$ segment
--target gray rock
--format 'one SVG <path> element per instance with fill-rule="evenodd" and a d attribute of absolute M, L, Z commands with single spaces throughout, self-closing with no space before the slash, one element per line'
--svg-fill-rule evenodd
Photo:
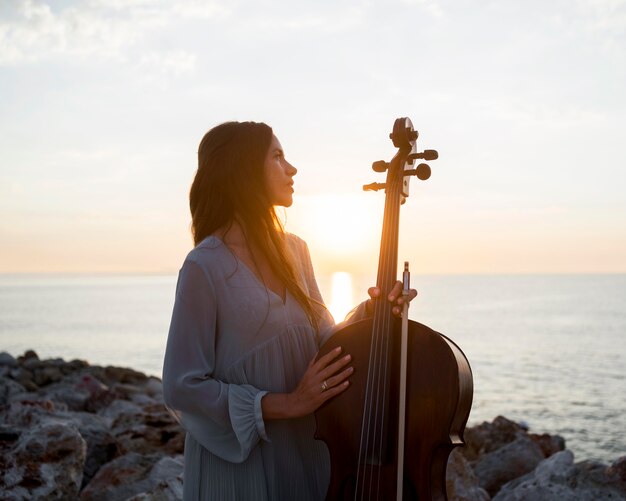
<path fill-rule="evenodd" d="M 480 457 L 474 466 L 474 470 L 479 480 L 479 484 L 492 496 L 506 483 L 533 470 L 544 458 L 541 448 L 527 436 L 520 436 L 516 440 Z"/>
<path fill-rule="evenodd" d="M 491 499 L 487 492 L 478 485 L 478 479 L 467 460 L 465 459 L 460 450 L 456 448 L 451 453 L 448 460 L 446 476 L 446 488 L 448 499 L 458 501 L 488 501 Z"/>
<path fill-rule="evenodd" d="M 537 500 L 542 501 L 567 501 L 626 500 L 626 484 L 615 471 L 614 467 L 620 460 L 609 467 L 597 463 L 585 462 L 574 464 L 574 454 L 568 450 L 564 450 L 542 461 L 533 472 L 507 483 L 493 499 L 499 501 Z"/>
<path fill-rule="evenodd" d="M 154 377 L 150 377 L 146 382 L 143 387 L 146 394 L 153 398 L 157 400 L 162 401 L 163 392 L 163 388 L 162 381 Z"/>
<path fill-rule="evenodd" d="M 56 367 L 52 366 L 44 366 L 34 370 L 34 381 L 36 385 L 40 387 L 48 385 L 48 384 L 60 381 L 64 376 L 60 369 Z"/>
<path fill-rule="evenodd" d="M 154 480 L 150 478 L 150 473 L 162 456 L 157 454 L 143 455 L 131 452 L 125 455 L 115 459 L 102 467 L 87 486 L 83 490 L 80 495 L 81 501 L 112 501 L 125 500 L 140 493 L 147 492 L 156 487 Z"/>
<path fill-rule="evenodd" d="M 26 389 L 21 385 L 17 382 L 11 379 L 4 377 L 0 377 L 0 406 L 6 405 L 17 395 L 25 393 Z"/>
<path fill-rule="evenodd" d="M 142 414 L 142 407 L 135 403 L 125 400 L 120 399 L 116 399 L 106 407 L 103 408 L 98 411 L 97 410 L 97 414 L 104 417 L 110 418 L 113 420 L 117 419 L 120 415 L 125 414 Z"/>
<path fill-rule="evenodd" d="M 121 455 L 121 449 L 120 445 L 110 432 L 111 419 L 87 412 L 69 412 L 66 417 L 74 423 L 87 445 L 85 464 L 83 472 L 83 477 L 82 486 L 87 485 L 101 467 L 108 462 Z"/>
<path fill-rule="evenodd" d="M 62 380 L 56 383 L 51 384 L 39 393 L 41 396 L 49 399 L 58 404 L 59 403 L 65 404 L 70 411 L 81 411 L 85 410 L 86 404 L 91 395 L 87 390 L 79 388 L 74 380 L 73 376 L 67 376 Z"/>
<path fill-rule="evenodd" d="M 2 468 L 0 472 L 0 490 L 7 499 L 38 499 L 55 500 L 76 499 L 80 489 L 85 458 L 86 445 L 76 428 L 55 422 L 39 422 L 38 426 L 22 429 L 18 438 L 11 443 L 2 442 Z"/>
<path fill-rule="evenodd" d="M 155 465 L 150 473 L 149 479 L 156 484 L 152 489 L 134 496 L 126 501 L 177 501 L 182 500 L 183 492 L 183 480 L 184 460 L 182 455 L 174 457 L 164 457 Z"/>
<path fill-rule="evenodd" d="M 1 353 L 0 351 L 0 366 L 16 367 L 17 363 L 16 359 L 13 356 L 6 352 L 2 351 Z"/>
<path fill-rule="evenodd" d="M 184 445 L 184 433 L 178 423 L 167 410 L 163 404 L 159 403 L 140 406 L 140 413 L 119 413 L 112 425 L 111 433 L 120 444 L 125 451 L 133 451 L 143 454 L 148 454 L 159 452 L 171 455 L 182 453 Z"/>
<path fill-rule="evenodd" d="M 37 391 L 39 387 L 35 384 L 34 380 L 34 376 L 32 372 L 26 368 L 20 367 L 14 367 L 9 373 L 9 377 L 16 381 L 21 385 L 28 391 Z"/>

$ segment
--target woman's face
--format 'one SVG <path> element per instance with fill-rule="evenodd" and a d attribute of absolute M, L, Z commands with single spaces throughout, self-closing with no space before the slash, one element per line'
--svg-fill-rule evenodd
<path fill-rule="evenodd" d="M 281 206 L 288 207 L 292 205 L 292 196 L 294 192 L 293 185 L 293 176 L 297 173 L 297 169 L 286 160 L 284 154 L 282 147 L 277 137 L 273 135 L 271 144 L 266 157 L 264 166 L 266 185 L 269 198 L 271 204 Z"/>

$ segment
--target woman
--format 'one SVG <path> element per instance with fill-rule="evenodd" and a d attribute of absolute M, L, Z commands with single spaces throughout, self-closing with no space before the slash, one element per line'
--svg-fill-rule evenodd
<path fill-rule="evenodd" d="M 187 431 L 185 446 L 184 500 L 322 500 L 328 487 L 330 461 L 325 443 L 314 440 L 315 425 L 313 412 L 324 402 L 349 388 L 350 355 L 336 350 L 314 362 L 316 352 L 335 327 L 316 283 L 306 242 L 284 232 L 273 206 L 291 206 L 296 169 L 286 159 L 281 145 L 268 125 L 251 122 L 228 122 L 211 129 L 200 142 L 198 169 L 189 194 L 195 248 L 189 253 L 180 271 L 163 369 L 164 400 Z M 359 304 L 345 322 L 364 319 L 371 309 L 370 300 Z M 393 310 L 399 314 L 402 301 L 399 281 L 387 299 L 396 303 Z M 370 297 L 378 296 L 379 290 L 370 288 Z"/>

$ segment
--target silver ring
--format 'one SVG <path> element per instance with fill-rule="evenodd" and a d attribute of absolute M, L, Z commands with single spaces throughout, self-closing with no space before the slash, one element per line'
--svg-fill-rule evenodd
<path fill-rule="evenodd" d="M 323 382 L 321 386 L 321 391 L 323 392 L 327 390 L 328 388 L 328 384 L 326 380 L 324 381 Z"/>

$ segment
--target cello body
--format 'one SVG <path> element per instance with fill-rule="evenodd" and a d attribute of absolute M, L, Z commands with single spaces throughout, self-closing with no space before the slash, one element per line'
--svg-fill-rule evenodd
<path fill-rule="evenodd" d="M 446 501 L 446 471 L 448 456 L 454 447 L 463 445 L 463 434 L 470 412 L 473 393 L 472 375 L 469 363 L 460 348 L 447 337 L 420 323 L 395 317 L 389 301 L 375 300 L 373 318 L 353 323 L 336 331 L 319 350 L 318 359 L 336 347 L 351 355 L 354 371 L 350 378 L 350 387 L 321 406 L 315 413 L 317 427 L 316 436 L 327 444 L 331 458 L 331 477 L 326 499 L 330 501 L 382 500 Z M 415 159 L 433 160 L 439 156 L 435 150 L 416 151 L 417 132 L 408 118 L 398 118 L 390 136 L 398 151 L 390 162 L 374 162 L 373 169 L 377 172 L 387 171 L 386 183 L 365 185 L 363 189 L 375 191 L 384 188 L 386 193 L 377 282 L 381 298 L 386 298 L 396 281 L 397 274 L 400 207 L 408 196 L 409 178 L 414 175 L 423 181 L 430 177 L 430 167 L 423 163 L 413 168 Z M 405 263 L 405 290 L 408 295 L 408 263 Z M 406 373 L 400 374 L 400 367 L 406 367 Z"/>
<path fill-rule="evenodd" d="M 473 388 L 471 369 L 465 356 L 457 345 L 441 334 L 418 322 L 409 321 L 407 391 L 405 451 L 403 500 L 447 500 L 445 479 L 447 460 L 453 448 L 463 444 L 463 432 L 471 407 Z M 362 487 L 357 486 L 358 455 L 361 429 L 362 412 L 367 382 L 363 375 L 368 373 L 369 348 L 373 319 L 367 319 L 350 325 L 336 332 L 322 347 L 320 356 L 339 346 L 352 356 L 354 371 L 349 389 L 326 403 L 316 411 L 317 430 L 316 437 L 327 444 L 331 457 L 331 480 L 326 499 L 331 501 L 362 499 L 394 499 L 388 493 L 395 493 L 396 467 L 393 451 L 397 446 L 396 438 L 397 406 L 389 406 L 388 435 L 390 439 L 384 457 L 380 458 L 377 465 L 366 465 L 363 472 L 365 476 Z M 392 368 L 389 384 L 390 401 L 398 401 L 399 364 Z M 400 341 L 400 321 L 398 318 L 392 332 L 391 349 L 394 355 L 398 354 Z M 348 413 L 351 419 L 342 419 Z"/>

